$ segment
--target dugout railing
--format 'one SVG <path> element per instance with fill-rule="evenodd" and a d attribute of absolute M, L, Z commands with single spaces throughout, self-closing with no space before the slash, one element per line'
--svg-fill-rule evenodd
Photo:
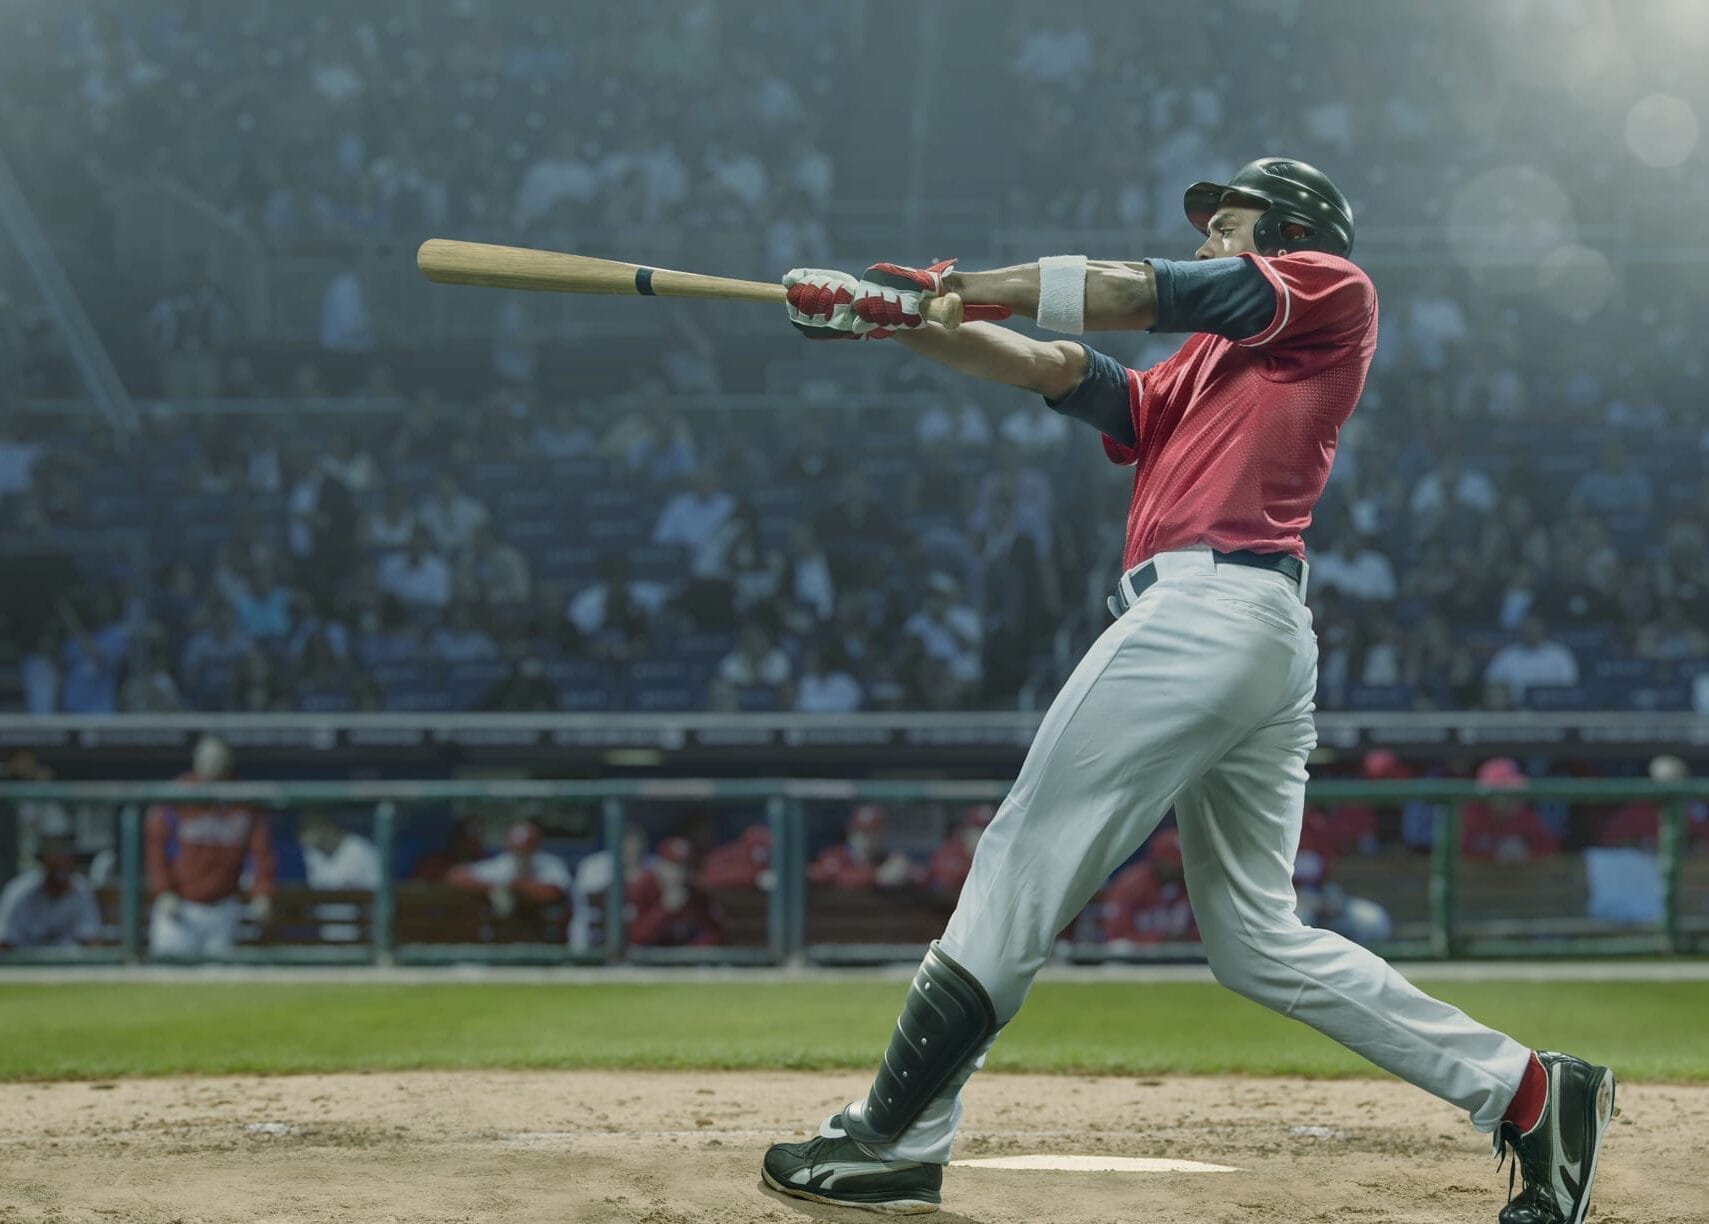
<path fill-rule="evenodd" d="M 998 803 L 1009 787 L 1001 781 L 874 781 L 793 779 L 544 781 L 487 779 L 190 784 L 173 782 L 0 782 L 0 818 L 15 819 L 21 805 L 105 806 L 117 811 L 117 881 L 107 889 L 111 938 L 95 947 L 16 949 L 0 952 L 0 964 L 133 964 L 148 961 L 142 816 L 148 804 L 229 803 L 292 813 L 370 807 L 371 835 L 384 864 L 392 865 L 401 822 L 412 805 L 530 805 L 549 820 L 555 804 L 597 807 L 598 847 L 616 853 L 632 806 L 741 804 L 762 812 L 771 840 L 772 886 L 730 906 L 747 938 L 735 945 L 635 948 L 625 937 L 624 873 L 615 869 L 598 903 L 603 912 L 597 944 L 573 948 L 564 935 L 566 916 L 549 914 L 521 922 L 480 912 L 480 902 L 383 874 L 372 893 L 285 888 L 267 925 L 245 927 L 245 939 L 220 963 L 361 965 L 485 963 L 570 964 L 858 964 L 914 959 L 946 916 L 954 899 L 903 888 L 854 899 L 807 886 L 808 849 L 815 824 L 864 802 L 888 805 Z M 1315 782 L 1308 787 L 1309 804 L 1428 805 L 1429 853 L 1373 855 L 1350 860 L 1353 887 L 1407 874 L 1411 901 L 1397 908 L 1393 931 L 1371 946 L 1396 959 L 1523 956 L 1691 955 L 1709 952 L 1709 845 L 1693 851 L 1687 844 L 1687 804 L 1709 798 L 1709 781 L 1538 779 L 1521 792 L 1527 802 L 1607 807 L 1639 799 L 1655 806 L 1659 816 L 1656 848 L 1629 850 L 1636 876 L 1660 895 L 1653 918 L 1627 922 L 1586 915 L 1582 855 L 1564 854 L 1529 865 L 1471 861 L 1461 854 L 1461 823 L 1468 804 L 1514 796 L 1463 781 Z M 1061 957 L 1085 963 L 1195 959 L 1197 944 L 1175 941 L 1111 944 L 1094 936 L 1095 922 L 1067 927 L 1059 946 Z M 424 938 L 435 931 L 464 932 L 467 938 Z"/>

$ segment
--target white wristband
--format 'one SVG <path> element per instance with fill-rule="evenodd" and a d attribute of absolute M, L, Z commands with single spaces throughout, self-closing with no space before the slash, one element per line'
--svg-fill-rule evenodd
<path fill-rule="evenodd" d="M 1043 328 L 1064 334 L 1079 335 L 1084 331 L 1085 284 L 1087 272 L 1087 258 L 1082 255 L 1045 256 L 1039 260 L 1039 300 L 1036 322 Z"/>

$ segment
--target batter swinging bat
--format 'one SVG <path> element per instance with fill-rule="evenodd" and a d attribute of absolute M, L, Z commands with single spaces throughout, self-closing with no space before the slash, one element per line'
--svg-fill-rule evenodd
<path fill-rule="evenodd" d="M 417 254 L 418 267 L 429 280 L 439 283 L 592 294 L 629 294 L 738 300 L 783 303 L 787 292 L 783 284 L 742 280 L 645 266 L 567 253 L 444 239 L 429 239 L 423 243 Z M 921 307 L 924 317 L 951 330 L 961 325 L 962 303 L 958 295 L 948 294 L 926 299 Z"/>

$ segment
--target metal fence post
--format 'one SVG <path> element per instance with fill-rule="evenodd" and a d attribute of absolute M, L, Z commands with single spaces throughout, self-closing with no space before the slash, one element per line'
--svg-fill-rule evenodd
<path fill-rule="evenodd" d="M 774 963 L 782 964 L 789 954 L 789 891 L 786 885 L 790 873 L 785 868 L 784 853 L 788 838 L 785 800 L 780 796 L 773 796 L 766 801 L 767 824 L 771 837 L 771 863 L 772 885 L 768 895 L 767 908 L 768 949 Z"/>
<path fill-rule="evenodd" d="M 1435 813 L 1429 893 L 1431 927 L 1430 938 L 1432 955 L 1438 959 L 1449 959 L 1455 954 L 1454 913 L 1461 821 L 1462 802 L 1456 800 L 1437 808 Z"/>
<path fill-rule="evenodd" d="M 608 883 L 604 919 L 605 956 L 608 962 L 615 963 L 622 958 L 624 951 L 625 870 L 622 847 L 625 822 L 625 809 L 623 801 L 615 797 L 606 797 L 603 802 L 603 839 L 612 863 L 611 879 Z"/>
<path fill-rule="evenodd" d="M 786 944 L 790 961 L 798 963 L 803 959 L 807 941 L 806 918 L 806 849 L 807 839 L 805 809 L 802 800 L 792 798 L 785 803 L 786 865 L 780 874 L 779 886 L 787 889 L 788 911 Z"/>
<path fill-rule="evenodd" d="M 1667 949 L 1674 954 L 1682 954 L 1687 950 L 1681 911 L 1680 871 L 1684 838 L 1684 804 L 1679 798 L 1673 798 L 1663 806 L 1658 834 L 1658 866 L 1661 879 L 1664 927 Z"/>
<path fill-rule="evenodd" d="M 121 807 L 119 815 L 121 942 L 124 960 L 128 964 L 138 963 L 140 957 L 140 914 L 142 899 L 141 874 L 142 827 L 141 810 L 135 803 Z"/>
<path fill-rule="evenodd" d="M 381 870 L 373 902 L 371 925 L 372 960 L 378 965 L 394 964 L 396 944 L 395 921 L 396 906 L 395 865 L 396 809 L 392 802 L 384 801 L 376 805 L 374 812 L 374 839 L 381 866 Z"/>

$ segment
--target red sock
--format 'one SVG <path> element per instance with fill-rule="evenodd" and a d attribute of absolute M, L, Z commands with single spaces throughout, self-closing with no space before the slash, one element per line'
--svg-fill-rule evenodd
<path fill-rule="evenodd" d="M 1547 1076 L 1537 1055 L 1532 1052 L 1520 1086 L 1502 1119 L 1515 1125 L 1521 1134 L 1529 1133 L 1540 1121 L 1547 1097 Z"/>

